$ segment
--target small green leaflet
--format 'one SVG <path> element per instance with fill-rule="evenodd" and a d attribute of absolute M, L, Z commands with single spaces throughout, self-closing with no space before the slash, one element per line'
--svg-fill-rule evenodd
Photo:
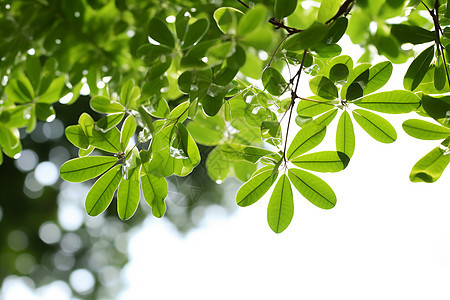
<path fill-rule="evenodd" d="M 291 221 L 294 213 L 294 209 L 293 196 L 290 182 L 287 175 L 283 174 L 279 179 L 271 195 L 267 210 L 267 217 L 268 223 L 271 229 L 276 233 L 281 233 L 287 228 Z"/>
<path fill-rule="evenodd" d="M 434 41 L 436 37 L 435 31 L 429 31 L 421 27 L 417 26 L 402 24 L 394 24 L 391 28 L 391 34 L 394 35 L 397 40 L 401 43 L 421 44 L 424 43 Z"/>
<path fill-rule="evenodd" d="M 99 95 L 91 98 L 90 103 L 91 108 L 96 112 L 108 114 L 109 113 L 115 113 L 122 112 L 126 109 L 118 102 L 114 101 L 107 97 L 105 96 Z"/>
<path fill-rule="evenodd" d="M 282 95 L 287 89 L 288 88 L 288 84 L 280 73 L 279 71 L 272 67 L 267 67 L 264 71 L 262 75 L 262 82 L 264 86 L 264 87 L 269 93 L 273 95 L 278 96 Z"/>
<path fill-rule="evenodd" d="M 397 134 L 393 126 L 386 120 L 380 116 L 368 111 L 363 110 L 359 109 L 354 109 L 352 113 L 355 120 L 371 137 L 380 142 L 385 143 L 390 143 L 394 142 L 397 138 Z"/>
<path fill-rule="evenodd" d="M 168 28 L 165 22 L 164 22 L 158 18 L 153 18 L 149 21 L 148 26 L 148 33 L 151 38 L 161 44 L 167 46 L 173 49 L 175 45 L 174 38 L 171 32 Z"/>
<path fill-rule="evenodd" d="M 338 172 L 344 170 L 347 166 L 350 160 L 350 159 L 345 153 L 337 151 L 320 151 L 322 152 L 311 153 L 300 156 L 296 158 L 291 161 L 295 166 L 305 169 L 313 171 L 322 172 Z"/>
<path fill-rule="evenodd" d="M 405 132 L 412 137 L 424 140 L 438 140 L 447 138 L 450 134 L 450 129 L 448 128 L 422 120 L 416 119 L 410 119 L 403 122 L 402 126 Z"/>
<path fill-rule="evenodd" d="M 385 85 L 388 81 L 391 76 L 393 68 L 391 61 L 384 61 L 386 62 L 381 62 L 373 66 L 369 70 L 369 75 L 368 80 L 363 90 L 363 94 L 366 95 L 376 91 Z"/>
<path fill-rule="evenodd" d="M 276 178 L 272 178 L 272 169 L 268 169 L 254 176 L 248 181 L 241 186 L 236 195 L 236 201 L 239 206 L 244 207 L 253 204 L 259 200 L 270 188 Z"/>
<path fill-rule="evenodd" d="M 98 176 L 106 171 L 114 165 L 119 159 L 115 157 L 101 156 L 88 156 L 86 157 L 76 158 L 68 161 L 63 164 L 60 169 L 60 174 L 61 178 L 67 181 L 72 182 L 82 182 L 93 178 Z"/>
<path fill-rule="evenodd" d="M 239 36 L 243 36 L 247 35 L 251 33 L 264 24 L 267 20 L 267 13 L 268 15 L 267 9 L 264 5 L 260 4 L 256 4 L 252 9 L 248 10 L 244 16 L 240 20 L 238 26 L 238 30 L 237 32 Z M 294 2 L 293 0 L 289 2 Z"/>
<path fill-rule="evenodd" d="M 404 88 L 411 91 L 415 90 L 420 83 L 430 67 L 430 64 L 434 56 L 434 44 L 420 53 L 413 61 L 409 67 L 406 73 L 404 78 L 403 83 Z"/>
<path fill-rule="evenodd" d="M 312 79 L 309 84 L 311 91 L 320 97 L 324 98 L 325 99 L 332 100 L 338 97 L 338 92 L 337 88 L 332 81 L 328 78 L 324 76 L 317 76 Z"/>
<path fill-rule="evenodd" d="M 122 178 L 119 185 L 117 195 L 117 203 L 118 215 L 122 220 L 126 220 L 132 217 L 137 209 L 139 202 L 140 197 L 139 178 L 139 168 L 135 168 L 131 170 L 128 170 L 129 174 L 129 179 Z"/>
<path fill-rule="evenodd" d="M 297 6 L 297 0 L 275 0 L 274 12 L 277 19 L 280 20 L 292 14 L 295 10 Z"/>
<path fill-rule="evenodd" d="M 96 216 L 105 211 L 111 202 L 115 191 L 120 183 L 122 177 L 121 170 L 121 165 L 117 165 L 111 169 L 99 178 L 94 184 L 89 191 L 86 198 L 85 203 L 86 212 L 91 216 Z"/>
<path fill-rule="evenodd" d="M 289 51 L 293 51 L 306 50 L 310 49 L 314 47 L 326 37 L 328 32 L 328 28 L 326 25 L 319 23 L 314 23 L 307 29 L 299 33 L 293 35 L 283 44 L 283 48 Z"/>
<path fill-rule="evenodd" d="M 363 98 L 350 102 L 363 108 L 385 113 L 397 114 L 402 113 L 407 113 L 415 110 L 420 107 L 421 102 L 419 97 L 415 94 L 411 92 L 403 90 L 396 90 L 392 91 L 382 92 L 365 96 Z"/>
<path fill-rule="evenodd" d="M 303 128 L 298 132 L 292 141 L 288 149 L 286 159 L 290 160 L 312 149 L 321 143 L 326 133 L 326 127 L 322 125 L 312 124 Z"/>
<path fill-rule="evenodd" d="M 440 147 L 437 147 L 423 157 L 416 163 L 412 169 L 410 176 L 410 180 L 413 182 L 424 182 L 431 183 L 437 181 L 440 177 L 450 161 L 450 155 L 446 154 Z"/>
<path fill-rule="evenodd" d="M 337 150 L 344 153 L 351 158 L 354 152 L 355 146 L 355 136 L 352 122 L 350 117 L 347 111 L 344 111 L 341 115 L 338 123 L 336 135 L 336 144 Z"/>
<path fill-rule="evenodd" d="M 321 3 L 320 7 L 318 11 L 317 21 L 325 24 L 328 20 L 332 18 L 338 11 L 342 1 L 338 0 L 322 0 Z"/>
<path fill-rule="evenodd" d="M 288 174 L 289 178 L 291 182 L 294 186 L 305 198 L 318 207 L 324 209 L 330 209 L 334 207 L 337 201 L 336 196 L 333 191 L 328 184 L 318 177 L 312 174 L 302 170 L 298 169 L 289 169 Z"/>
<path fill-rule="evenodd" d="M 135 132 L 137 125 L 136 127 L 136 122 L 134 117 L 132 116 L 134 115 L 129 115 L 125 120 L 121 130 L 120 136 L 120 140 L 121 150 L 124 151 L 126 149 L 130 139 L 133 135 Z"/>
<path fill-rule="evenodd" d="M 146 201 L 148 205 L 152 208 L 152 212 L 155 217 L 161 218 L 165 214 L 166 208 L 165 199 L 168 193 L 168 185 L 166 179 L 163 177 L 158 177 L 151 174 L 144 163 L 141 169 L 141 181 L 143 194 Z"/>

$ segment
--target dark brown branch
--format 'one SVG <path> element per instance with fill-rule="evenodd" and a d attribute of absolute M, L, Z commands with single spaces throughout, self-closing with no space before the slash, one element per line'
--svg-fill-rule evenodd
<path fill-rule="evenodd" d="M 328 24 L 327 25 L 331 23 L 337 19 L 341 16 L 347 16 L 351 10 L 353 6 L 353 5 L 356 0 L 346 0 L 340 7 L 337 13 L 330 19 L 324 24 Z"/>

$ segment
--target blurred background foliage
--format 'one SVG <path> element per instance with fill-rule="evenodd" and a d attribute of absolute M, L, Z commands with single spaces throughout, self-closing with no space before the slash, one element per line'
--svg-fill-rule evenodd
<path fill-rule="evenodd" d="M 208 18 L 210 25 L 204 40 L 220 39 L 222 35 L 212 17 L 214 10 L 225 5 L 246 11 L 242 4 L 234 0 L 144 0 L 74 0 L 70 1 L 50 0 L 2 0 L 0 4 L 0 95 L 2 100 L 8 79 L 24 69 L 27 56 L 37 54 L 41 64 L 54 60 L 54 76 L 65 76 L 66 84 L 63 88 L 63 94 L 72 93 L 66 104 L 53 103 L 55 118 L 52 122 L 37 122 L 35 130 L 28 133 L 24 127 L 20 129 L 22 156 L 16 160 L 4 157 L 0 172 L 1 195 L 0 200 L 0 282 L 12 275 L 30 277 L 35 288 L 59 280 L 69 282 L 74 296 L 96 299 L 113 297 L 120 288 L 120 270 L 127 262 L 127 239 L 133 228 L 137 228 L 149 214 L 149 208 L 142 204 L 133 218 L 125 223 L 116 217 L 116 208 L 110 208 L 99 217 L 93 218 L 86 215 L 83 201 L 91 183 L 81 184 L 68 184 L 59 179 L 58 170 L 63 162 L 77 155 L 76 149 L 64 138 L 64 128 L 77 122 L 79 116 L 85 111 L 98 120 L 98 116 L 89 106 L 89 94 L 97 94 L 104 87 L 97 84 L 104 79 L 112 91 L 117 91 L 120 83 L 132 78 L 135 82 L 148 82 L 148 63 L 138 55 L 138 47 L 148 42 L 147 22 L 154 16 L 164 19 L 184 9 L 196 18 Z M 198 224 L 207 205 L 222 205 L 231 213 L 235 206 L 234 199 L 227 198 L 226 190 L 235 190 L 238 185 L 237 181 L 228 181 L 218 186 L 207 174 L 204 159 L 213 147 L 201 146 L 202 163 L 186 178 L 170 177 L 168 209 L 165 218 L 174 224 L 179 231 L 185 233 Z M 389 34 L 390 28 L 385 20 L 403 15 L 404 0 L 362 0 L 356 2 L 351 15 L 347 33 L 354 44 L 360 44 L 367 51 L 361 60 L 370 61 L 375 54 L 383 54 L 394 62 L 403 63 L 412 54 L 410 49 L 401 48 L 399 42 Z M 251 76 L 258 77 L 264 66 L 259 50 L 271 53 L 281 38 L 281 33 L 267 23 L 262 30 L 261 38 L 245 49 L 248 65 L 242 68 Z M 314 1 L 299 1 L 296 13 L 287 18 L 287 25 L 303 29 L 309 27 L 314 22 L 318 6 Z M 431 28 L 432 24 L 416 10 L 409 18 L 417 25 Z M 73 283 L 80 274 L 92 279 L 90 285 L 80 287 Z M 245 4 L 263 3 L 273 15 L 274 0 L 252 1 Z M 180 94 L 166 92 L 174 106 Z M 87 92 L 81 89 L 86 82 L 89 88 Z M 177 80 L 168 76 L 168 82 Z M 161 88 L 167 87 L 167 83 L 161 83 Z"/>

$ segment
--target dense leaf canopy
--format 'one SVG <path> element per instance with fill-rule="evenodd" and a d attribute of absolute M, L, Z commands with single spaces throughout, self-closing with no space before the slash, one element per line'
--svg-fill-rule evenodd
<path fill-rule="evenodd" d="M 220 184 L 231 175 L 244 182 L 235 198 L 239 206 L 250 206 L 272 189 L 267 215 L 270 228 L 278 233 L 286 229 L 294 214 L 293 188 L 316 206 L 326 209 L 336 206 L 336 196 L 330 186 L 311 172 L 339 172 L 347 167 L 356 149 L 354 126 L 358 125 L 377 142 L 392 143 L 397 139 L 397 131 L 381 113 L 396 114 L 414 112 L 431 120 L 409 119 L 402 126 L 411 137 L 443 141 L 412 168 L 411 181 L 436 182 L 449 162 L 449 143 L 450 79 L 448 68 L 450 43 L 449 24 L 450 13 L 446 2 L 390 0 L 382 1 L 324 0 L 315 2 L 286 0 L 264 1 L 200 1 L 160 1 L 86 0 L 68 1 L 41 0 L 2 2 L 0 24 L 0 71 L 2 75 L 0 111 L 0 163 L 4 155 L 16 159 L 22 151 L 21 137 L 34 131 L 38 121 L 49 122 L 55 119 L 55 105 L 70 106 L 80 100 L 80 95 L 88 96 L 91 112 L 80 113 L 77 123 L 65 127 L 66 139 L 79 149 L 78 156 L 61 165 L 60 176 L 67 181 L 80 183 L 97 177 L 86 197 L 85 206 L 87 214 L 96 216 L 104 212 L 115 198 L 119 218 L 126 220 L 133 216 L 142 196 L 158 219 L 166 213 L 167 178 L 188 177 L 203 159 L 210 178 Z M 397 90 L 381 91 L 393 74 L 393 64 L 405 62 L 413 58 Z M 323 141 L 332 122 L 337 123 L 335 149 L 312 152 Z M 349 56 L 341 39 L 345 35 L 365 52 L 357 62 Z M 310 91 L 300 89 L 300 81 L 309 81 Z M 200 151 L 205 147 L 211 150 L 206 155 Z"/>

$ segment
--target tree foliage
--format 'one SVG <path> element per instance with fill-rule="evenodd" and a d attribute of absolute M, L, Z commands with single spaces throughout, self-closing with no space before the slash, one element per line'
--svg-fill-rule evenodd
<path fill-rule="evenodd" d="M 87 113 L 80 114 L 78 122 L 65 128 L 66 138 L 79 149 L 78 156 L 61 165 L 60 174 L 65 181 L 80 182 L 97 178 L 87 195 L 85 204 L 87 215 L 100 215 L 116 197 L 118 217 L 124 220 L 133 217 L 142 196 L 158 219 L 165 214 L 168 191 L 167 177 L 188 177 L 202 160 L 199 144 L 213 148 L 206 158 L 207 173 L 218 184 L 231 175 L 244 182 L 236 196 L 238 206 L 251 206 L 271 190 L 267 213 L 269 228 L 278 233 L 286 229 L 294 216 L 294 190 L 319 208 L 330 209 L 336 205 L 337 198 L 331 187 L 313 172 L 338 172 L 347 168 L 356 149 L 354 126 L 359 126 L 376 141 L 392 144 L 397 138 L 396 129 L 379 113 L 396 114 L 415 112 L 431 121 L 412 119 L 404 122 L 403 129 L 414 138 L 443 141 L 414 165 L 410 177 L 411 181 L 435 182 L 450 161 L 449 151 L 450 131 L 448 119 L 450 82 L 448 69 L 450 42 L 447 2 L 390 0 L 383 1 L 323 0 L 312 6 L 303 1 L 282 0 L 268 1 L 224 1 L 220 6 L 204 1 L 201 6 L 195 1 L 122 1 L 85 0 L 69 1 L 44 0 L 5 2 L 1 7 L 0 30 L 3 38 L 0 44 L 2 84 L 0 88 L 0 163 L 4 155 L 16 159 L 22 150 L 20 137 L 35 130 L 37 121 L 51 122 L 55 117 L 54 103 L 72 105 L 88 89 L 90 108 L 102 116 L 97 119 Z M 390 91 L 380 91 L 391 78 L 394 64 L 406 62 L 409 57 L 413 58 L 403 78 L 403 87 Z M 345 44 L 340 42 L 344 34 L 365 50 L 363 56 L 356 62 L 345 51 Z M 314 151 L 325 138 L 331 122 L 337 123 L 334 149 Z M 309 81 L 310 92 L 300 88 L 300 81 Z M 376 57 L 383 57 L 382 62 L 374 63 Z M 420 50 L 416 55 L 410 46 Z"/>

